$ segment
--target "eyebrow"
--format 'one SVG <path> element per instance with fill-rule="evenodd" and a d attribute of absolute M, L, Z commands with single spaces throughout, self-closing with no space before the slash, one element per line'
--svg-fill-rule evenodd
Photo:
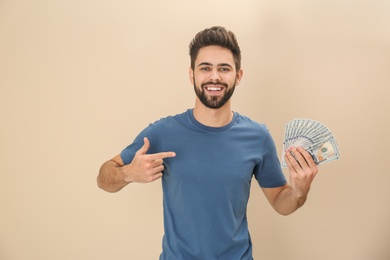
<path fill-rule="evenodd" d="M 229 67 L 233 68 L 233 66 L 228 63 L 221 63 L 216 65 L 219 67 Z M 201 66 L 213 66 L 213 64 L 208 62 L 203 62 L 199 64 L 198 67 Z"/>

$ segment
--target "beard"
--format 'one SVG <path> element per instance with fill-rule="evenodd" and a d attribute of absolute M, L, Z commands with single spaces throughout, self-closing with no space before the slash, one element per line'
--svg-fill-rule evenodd
<path fill-rule="evenodd" d="M 202 103 L 207 107 L 213 109 L 217 109 L 222 107 L 230 99 L 233 94 L 235 90 L 236 80 L 235 80 L 233 85 L 230 89 L 226 83 L 221 83 L 215 84 L 211 82 L 209 82 L 201 84 L 201 88 L 197 88 L 196 86 L 195 79 L 194 80 L 194 90 L 197 96 Z M 222 85 L 225 87 L 224 89 L 224 93 L 221 97 L 221 95 L 217 96 L 207 96 L 205 91 L 204 88 L 205 85 Z"/>

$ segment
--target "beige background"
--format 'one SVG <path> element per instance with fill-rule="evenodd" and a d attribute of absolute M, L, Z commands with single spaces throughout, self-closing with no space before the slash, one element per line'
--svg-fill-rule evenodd
<path fill-rule="evenodd" d="M 0 259 L 9 260 L 157 259 L 161 249 L 162 223 L 161 192 L 160 181 L 148 185 L 134 184 L 115 194 L 110 194 L 98 189 L 95 180 L 100 165 L 121 151 L 149 123 L 161 117 L 181 112 L 194 105 L 194 94 L 188 79 L 188 44 L 196 32 L 214 25 L 222 25 L 236 32 L 243 52 L 244 77 L 233 98 L 233 109 L 269 126 L 280 153 L 285 123 L 298 116 L 316 119 L 329 127 L 337 139 L 342 156 L 341 160 L 321 166 L 306 205 L 292 216 L 282 217 L 271 209 L 257 185 L 253 185 L 248 212 L 254 247 L 254 259 L 279 260 L 390 260 L 390 190 L 389 153 L 390 37 L 390 0 L 356 1 L 349 0 L 288 1 L 258 0 L 248 1 L 122 1 L 62 0 L 54 1 L 0 0 L 0 142 L 1 173 L 0 190 Z"/>

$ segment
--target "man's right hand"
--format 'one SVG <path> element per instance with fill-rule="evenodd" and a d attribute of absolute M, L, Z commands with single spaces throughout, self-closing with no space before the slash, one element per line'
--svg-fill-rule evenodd
<path fill-rule="evenodd" d="M 128 184 L 132 182 L 147 183 L 154 181 L 162 177 L 162 173 L 164 169 L 163 163 L 163 159 L 176 156 L 175 152 L 164 152 L 152 154 L 146 154 L 150 147 L 150 142 L 145 136 L 144 140 L 144 144 L 136 153 L 131 163 L 125 166 L 120 155 L 120 154 L 103 164 L 100 169 L 97 179 L 97 183 L 100 188 L 108 192 L 116 192 L 120 190 Z"/>
<path fill-rule="evenodd" d="M 144 144 L 136 153 L 131 163 L 122 167 L 125 178 L 123 179 L 127 182 L 148 183 L 156 180 L 162 177 L 162 173 L 164 169 L 163 160 L 165 158 L 174 157 L 177 155 L 173 152 L 163 152 L 152 154 L 146 154 L 150 147 L 150 141 L 145 136 L 144 140 Z"/>

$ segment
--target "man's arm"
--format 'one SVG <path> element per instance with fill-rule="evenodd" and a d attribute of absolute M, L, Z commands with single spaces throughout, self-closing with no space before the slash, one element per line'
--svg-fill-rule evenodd
<path fill-rule="evenodd" d="M 146 183 L 154 181 L 162 177 L 162 171 L 164 170 L 163 161 L 164 158 L 176 156 L 174 152 L 164 152 L 153 154 L 146 154 L 150 146 L 149 140 L 145 136 L 144 140 L 144 144 L 136 153 L 131 163 L 125 166 L 120 155 L 115 156 L 114 158 L 104 163 L 101 167 L 97 179 L 97 183 L 100 188 L 108 192 L 117 192 L 123 188 L 131 182 Z"/>
<path fill-rule="evenodd" d="M 300 147 L 291 147 L 285 154 L 285 158 L 290 174 L 290 186 L 288 183 L 284 186 L 273 188 L 264 188 L 262 189 L 265 195 L 272 206 L 277 212 L 283 215 L 288 215 L 292 213 L 302 206 L 305 202 L 310 189 L 311 184 L 318 172 L 317 166 L 308 152 Z M 291 152 L 294 154 L 295 158 L 292 156 Z"/>
<path fill-rule="evenodd" d="M 110 160 L 106 162 L 101 166 L 97 180 L 98 187 L 108 192 L 116 192 L 120 190 L 131 182 L 125 179 L 124 173 L 123 169 L 124 165 L 120 155 L 117 156 Z"/>

